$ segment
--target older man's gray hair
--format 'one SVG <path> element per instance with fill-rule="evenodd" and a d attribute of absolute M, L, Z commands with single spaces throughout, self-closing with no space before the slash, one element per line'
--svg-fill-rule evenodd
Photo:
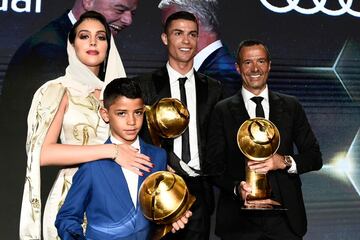
<path fill-rule="evenodd" d="M 194 14 L 200 22 L 205 31 L 214 32 L 218 32 L 219 21 L 217 17 L 218 1 L 216 0 L 161 0 L 158 6 L 159 9 L 165 9 L 169 7 L 175 6 L 180 10 L 187 11 Z"/>

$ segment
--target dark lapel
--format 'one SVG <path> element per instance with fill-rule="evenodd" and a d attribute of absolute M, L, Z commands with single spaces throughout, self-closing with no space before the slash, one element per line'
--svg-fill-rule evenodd
<path fill-rule="evenodd" d="M 140 143 L 140 147 L 141 153 L 145 155 L 150 157 L 150 158 L 152 157 L 148 150 L 148 148 L 143 140 L 141 138 L 139 139 Z M 145 172 L 147 171 L 141 171 L 145 174 L 143 176 L 139 176 L 138 186 L 138 190 L 140 186 L 147 176 L 151 174 L 152 173 Z"/>
<path fill-rule="evenodd" d="M 195 71 L 194 71 L 196 90 L 196 99 L 197 125 L 198 131 L 202 130 L 200 126 L 203 126 L 204 121 L 208 121 L 205 119 L 205 115 L 203 111 L 207 109 L 206 106 L 207 101 L 209 96 L 208 95 L 208 84 L 206 80 L 206 76 L 200 74 Z M 199 133 L 198 136 L 202 136 Z"/>
<path fill-rule="evenodd" d="M 269 120 L 275 124 L 277 126 L 281 126 L 282 121 L 281 117 L 284 110 L 284 107 L 280 98 L 280 97 L 273 92 L 271 91 L 269 91 L 269 105 L 270 111 L 269 116 Z"/>
<path fill-rule="evenodd" d="M 236 122 L 240 124 L 239 127 L 245 121 L 250 118 L 248 113 L 245 107 L 244 101 L 242 97 L 241 90 L 239 90 L 231 99 L 228 104 L 229 104 L 229 109 L 236 121 Z"/>
<path fill-rule="evenodd" d="M 119 203 L 123 204 L 124 208 L 126 209 L 130 209 L 134 207 L 132 203 L 132 201 L 126 179 L 122 170 L 121 166 L 120 166 L 112 161 L 103 161 L 99 166 L 101 170 L 106 181 L 112 190 L 112 192 L 116 197 L 119 201 Z M 107 144 L 111 144 L 110 137 L 106 142 Z"/>
<path fill-rule="evenodd" d="M 168 72 L 165 65 L 164 67 L 153 73 L 153 81 L 155 85 L 156 93 L 158 93 L 157 99 L 155 100 L 160 100 L 161 98 L 170 97 L 171 97 L 171 94 L 170 85 Z M 156 101 L 151 101 L 154 102 Z"/>

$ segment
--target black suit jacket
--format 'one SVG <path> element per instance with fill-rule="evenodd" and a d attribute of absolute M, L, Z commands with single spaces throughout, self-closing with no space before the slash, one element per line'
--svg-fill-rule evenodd
<path fill-rule="evenodd" d="M 216 105 L 211 118 L 211 122 L 209 126 L 209 134 L 206 163 L 203 170 L 209 174 L 218 175 L 212 178 L 214 182 L 221 190 L 217 212 L 216 233 L 220 236 L 234 232 L 246 231 L 246 211 L 241 210 L 243 203 L 238 200 L 234 195 L 234 186 L 240 181 L 245 180 L 245 157 L 240 151 L 238 147 L 236 138 L 237 132 L 242 123 L 249 118 L 240 90 L 236 95 L 220 102 Z M 322 160 L 319 146 L 306 117 L 304 110 L 297 100 L 293 97 L 269 91 L 269 101 L 270 109 L 269 120 L 273 122 L 279 130 L 280 134 L 280 146 L 277 152 L 282 155 L 291 155 L 296 162 L 298 174 L 290 174 L 285 170 L 270 171 L 268 174 L 275 178 L 278 184 L 280 192 L 282 205 L 287 209 L 286 214 L 291 228 L 296 235 L 302 236 L 306 233 L 307 227 L 307 223 L 305 210 L 301 188 L 300 174 L 322 168 Z M 294 152 L 294 144 L 297 146 L 298 153 Z"/>
<path fill-rule="evenodd" d="M 202 74 L 194 72 L 196 85 L 196 102 L 198 137 L 198 143 L 200 162 L 200 166 L 202 166 L 205 157 L 207 133 L 208 121 L 212 110 L 215 105 L 222 97 L 222 87 L 220 82 Z M 168 72 L 165 66 L 151 74 L 142 76 L 137 78 L 142 89 L 145 104 L 150 105 L 163 98 L 172 96 L 171 95 Z M 162 145 L 168 152 L 172 151 L 173 140 L 168 140 L 162 139 Z M 149 141 L 148 133 L 143 138 Z"/>
<path fill-rule="evenodd" d="M 211 112 L 216 103 L 222 98 L 222 88 L 221 83 L 206 76 L 199 73 L 195 72 L 196 90 L 196 102 L 198 138 L 198 143 L 201 175 L 203 175 L 202 167 L 205 159 L 206 149 L 207 129 Z M 210 225 L 210 215 L 214 208 L 214 200 L 212 187 L 204 176 L 201 176 L 196 178 L 187 178 L 185 172 L 177 169 L 177 174 L 184 176 L 191 194 L 195 195 L 197 199 L 192 209 L 193 211 L 193 215 L 186 229 L 194 231 L 198 231 L 200 229 L 205 232 L 210 231 L 207 229 Z M 150 105 L 163 98 L 172 96 L 171 95 L 168 72 L 166 66 L 150 74 L 142 76 L 137 78 L 142 89 L 145 104 Z M 162 139 L 161 142 L 162 147 L 168 152 L 169 156 L 168 164 L 173 167 L 171 156 L 176 156 L 173 152 L 173 139 Z M 146 141 L 151 142 L 147 127 L 144 123 L 140 136 Z"/>

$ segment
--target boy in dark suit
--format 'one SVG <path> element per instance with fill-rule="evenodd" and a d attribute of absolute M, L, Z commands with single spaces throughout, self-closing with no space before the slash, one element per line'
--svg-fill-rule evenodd
<path fill-rule="evenodd" d="M 73 178 L 73 182 L 65 201 L 57 216 L 56 225 L 59 235 L 63 240 L 72 239 L 89 239 L 149 239 L 151 225 L 141 212 L 138 200 L 138 190 L 141 184 L 150 173 L 145 173 L 140 177 L 136 174 L 120 166 L 112 159 L 104 159 L 81 165 Z M 111 135 L 106 144 L 129 144 L 151 158 L 154 165 L 152 172 L 166 170 L 166 152 L 162 149 L 145 143 L 137 136 L 143 124 L 144 106 L 140 88 L 133 80 L 126 78 L 120 78 L 112 81 L 106 88 L 104 92 L 104 108 L 100 109 L 100 113 L 103 119 L 110 124 Z M 192 213 L 186 212 L 182 218 L 173 224 L 173 231 L 183 228 Z M 84 237 L 82 226 L 86 212 L 86 232 Z M 118 157 L 119 151 L 114 152 L 114 158 Z"/>

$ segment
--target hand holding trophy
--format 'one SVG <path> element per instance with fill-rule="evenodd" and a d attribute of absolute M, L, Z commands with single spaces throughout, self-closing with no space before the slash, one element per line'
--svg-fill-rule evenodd
<path fill-rule="evenodd" d="M 246 209 L 272 209 L 274 205 L 279 205 L 274 201 L 270 201 L 271 193 L 271 188 L 266 173 L 260 173 L 250 169 L 248 165 L 248 161 L 264 161 L 273 156 L 279 148 L 280 142 L 280 133 L 274 124 L 270 121 L 264 118 L 260 118 L 256 118 L 250 119 L 244 122 L 240 127 L 237 134 L 237 142 L 240 149 L 247 159 L 246 164 L 246 184 L 252 189 L 246 197 L 245 201 L 256 201 L 260 204 L 249 205 L 247 204 L 243 207 Z"/>
<path fill-rule="evenodd" d="M 165 171 L 160 171 L 152 174 L 147 177 L 142 184 L 139 191 L 139 198 L 140 206 L 145 217 L 160 226 L 155 231 L 152 240 L 159 240 L 172 230 L 172 224 L 189 210 L 196 198 L 190 194 L 184 180 L 177 174 Z M 148 127 L 152 141 L 154 145 L 161 146 L 160 138 L 174 138 L 181 135 L 185 131 L 188 126 L 190 116 L 188 110 L 178 99 L 172 98 L 164 98 L 157 101 L 153 106 L 146 106 L 146 115 Z"/>

